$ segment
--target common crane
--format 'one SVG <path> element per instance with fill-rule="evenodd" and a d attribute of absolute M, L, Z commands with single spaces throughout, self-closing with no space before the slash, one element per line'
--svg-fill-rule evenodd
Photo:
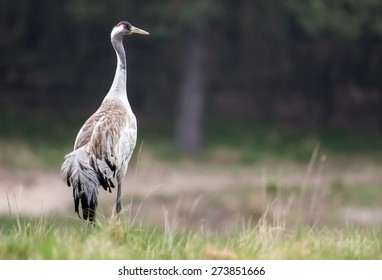
<path fill-rule="evenodd" d="M 81 204 L 83 219 L 95 223 L 96 210 L 98 203 L 98 190 L 100 186 L 109 191 L 117 185 L 116 211 L 118 215 L 121 210 L 121 185 L 128 168 L 128 164 L 136 144 L 137 132 L 137 122 L 128 100 L 127 93 L 127 66 L 123 40 L 126 35 L 137 34 L 149 35 L 149 33 L 132 25 L 126 21 L 120 21 L 111 31 L 111 42 L 117 55 L 117 66 L 113 82 L 109 91 L 98 109 L 83 125 L 76 137 L 73 151 L 65 156 L 61 169 L 61 173 L 68 186 L 73 188 L 74 209 L 80 218 L 79 205 Z"/>

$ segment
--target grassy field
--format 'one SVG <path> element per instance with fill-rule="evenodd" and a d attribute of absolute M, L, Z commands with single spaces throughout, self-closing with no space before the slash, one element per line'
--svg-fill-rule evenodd
<path fill-rule="evenodd" d="M 382 259 L 382 191 L 381 185 L 382 155 L 382 140 L 376 138 L 330 130 L 315 132 L 291 132 L 286 130 L 249 124 L 224 125 L 217 123 L 208 123 L 205 152 L 197 156 L 184 155 L 174 150 L 170 129 L 165 127 L 140 127 L 137 151 L 134 155 L 126 181 L 127 186 L 123 201 L 134 218 L 118 222 L 111 215 L 114 200 L 100 199 L 100 211 L 104 213 L 96 227 L 89 227 L 77 218 L 73 212 L 70 192 L 58 175 L 64 154 L 70 150 L 81 122 L 56 120 L 42 121 L 17 117 L 3 117 L 0 126 L 0 205 L 0 259 Z M 46 211 L 41 216 L 42 201 L 47 209 L 53 209 L 59 213 Z M 24 200 L 18 198 L 19 189 L 23 190 Z M 24 206 L 28 216 L 18 211 Z"/>
<path fill-rule="evenodd" d="M 288 229 L 282 226 L 270 225 L 264 220 L 253 226 L 247 225 L 239 228 L 234 232 L 216 235 L 200 232 L 174 232 L 138 225 L 133 226 L 113 220 L 109 222 L 102 222 L 94 228 L 80 222 L 59 221 L 51 217 L 32 220 L 23 218 L 15 219 L 2 218 L 1 222 L 3 226 L 0 235 L 0 259 L 382 259 L 382 229 L 372 229 L 364 230 L 349 227 L 335 230 L 326 228 L 316 229 L 312 228 Z"/>

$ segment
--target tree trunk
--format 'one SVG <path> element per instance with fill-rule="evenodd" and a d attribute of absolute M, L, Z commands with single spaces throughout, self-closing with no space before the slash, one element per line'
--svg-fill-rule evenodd
<path fill-rule="evenodd" d="M 205 42 L 206 20 L 200 18 L 192 24 L 190 33 L 189 34 L 189 50 L 186 55 L 187 56 L 183 81 L 180 89 L 178 103 L 178 108 L 175 127 L 175 140 L 177 148 L 184 152 L 194 154 L 201 152 L 203 147 L 204 133 L 203 125 L 204 123 L 204 112 L 203 108 L 205 89 L 205 78 L 206 74 L 204 62 L 205 48 Z"/>

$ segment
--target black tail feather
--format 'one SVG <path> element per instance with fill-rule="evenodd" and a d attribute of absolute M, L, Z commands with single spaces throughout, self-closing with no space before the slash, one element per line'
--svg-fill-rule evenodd
<path fill-rule="evenodd" d="M 82 218 L 79 213 L 79 206 L 80 198 L 78 192 L 74 187 L 73 189 L 73 197 L 74 201 L 75 213 L 77 213 L 79 217 L 79 218 L 83 219 Z"/>
<path fill-rule="evenodd" d="M 92 223 L 94 223 L 96 214 L 97 203 L 98 205 L 97 199 L 91 199 L 90 204 L 88 208 L 89 221 Z"/>
<path fill-rule="evenodd" d="M 88 219 L 89 213 L 89 207 L 87 202 L 87 198 L 84 193 L 82 194 L 81 195 L 81 201 L 82 211 L 83 219 L 86 220 Z"/>

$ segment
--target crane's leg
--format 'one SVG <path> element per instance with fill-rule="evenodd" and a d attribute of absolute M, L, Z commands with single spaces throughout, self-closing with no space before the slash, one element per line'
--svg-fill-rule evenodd
<path fill-rule="evenodd" d="M 122 183 L 118 182 L 117 191 L 116 207 L 116 212 L 118 216 L 119 216 L 119 215 L 121 211 L 122 206 L 121 205 L 121 184 Z"/>

